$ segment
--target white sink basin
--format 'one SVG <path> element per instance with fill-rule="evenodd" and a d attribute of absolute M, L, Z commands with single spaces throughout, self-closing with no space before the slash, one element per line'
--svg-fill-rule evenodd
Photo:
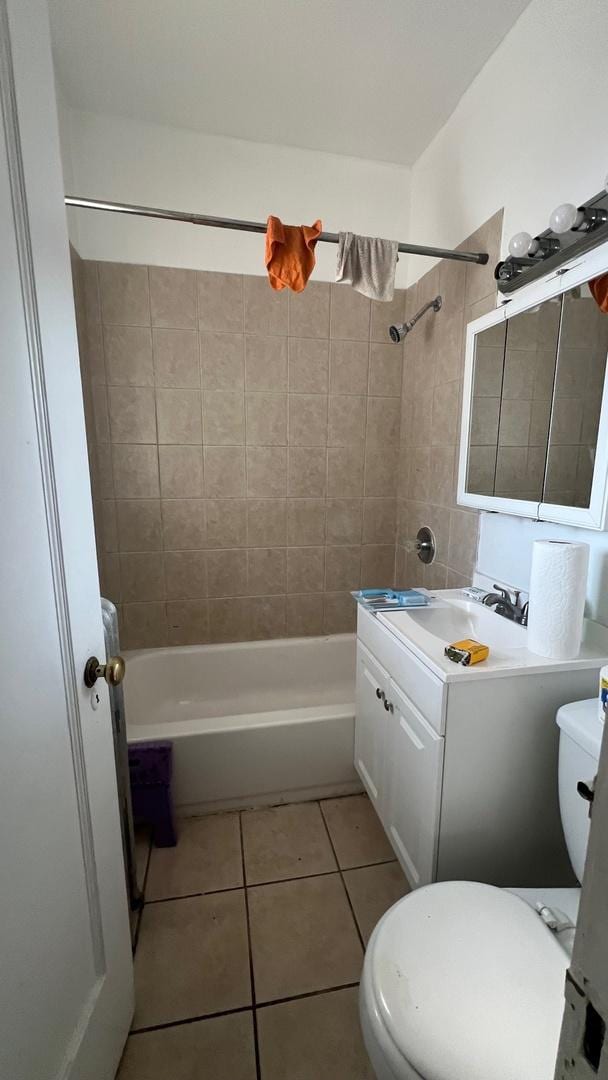
<path fill-rule="evenodd" d="M 476 602 L 452 597 L 433 601 L 428 608 L 410 609 L 405 613 L 418 627 L 437 638 L 446 645 L 465 638 L 472 638 L 492 648 L 522 648 L 526 646 L 526 632 L 524 628 Z"/>

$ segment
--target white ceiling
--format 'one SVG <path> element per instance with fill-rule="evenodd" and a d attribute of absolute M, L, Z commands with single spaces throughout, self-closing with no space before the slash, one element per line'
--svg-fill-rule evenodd
<path fill-rule="evenodd" d="M 73 107 L 262 142 L 294 146 L 404 164 L 413 163 L 451 113 L 462 94 L 530 0 L 49 0 L 58 78 L 67 101 Z"/>

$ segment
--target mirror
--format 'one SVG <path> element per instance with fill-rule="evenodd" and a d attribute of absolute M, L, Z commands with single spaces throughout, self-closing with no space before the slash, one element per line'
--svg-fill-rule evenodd
<path fill-rule="evenodd" d="M 564 506 L 589 507 L 590 501 L 608 346 L 608 315 L 601 313 L 586 284 L 570 290 L 563 295 L 562 311 L 544 492 L 543 501 Z"/>
<path fill-rule="evenodd" d="M 553 296 L 530 308 L 497 320 L 472 335 L 472 364 L 464 494 L 581 508 L 590 508 L 608 345 L 608 316 L 599 309 L 585 282 L 564 293 Z"/>

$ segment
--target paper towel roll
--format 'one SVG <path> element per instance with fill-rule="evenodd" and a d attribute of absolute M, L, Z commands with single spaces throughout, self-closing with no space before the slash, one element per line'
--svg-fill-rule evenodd
<path fill-rule="evenodd" d="M 571 659 L 577 656 L 581 646 L 589 554 L 589 546 L 584 543 L 549 540 L 538 540 L 533 543 L 532 565 L 530 582 L 528 632 L 528 648 L 539 655 L 553 659 Z"/>

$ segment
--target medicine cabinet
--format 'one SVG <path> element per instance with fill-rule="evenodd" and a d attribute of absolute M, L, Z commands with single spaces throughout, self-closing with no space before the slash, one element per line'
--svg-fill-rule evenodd
<path fill-rule="evenodd" d="M 595 529 L 607 528 L 608 465 L 608 395 L 606 383 L 606 363 L 608 352 L 608 315 L 601 310 L 591 293 L 587 282 L 608 272 L 608 244 L 603 245 L 538 283 L 532 284 L 503 306 L 467 325 L 462 422 L 457 500 L 462 505 Z"/>

